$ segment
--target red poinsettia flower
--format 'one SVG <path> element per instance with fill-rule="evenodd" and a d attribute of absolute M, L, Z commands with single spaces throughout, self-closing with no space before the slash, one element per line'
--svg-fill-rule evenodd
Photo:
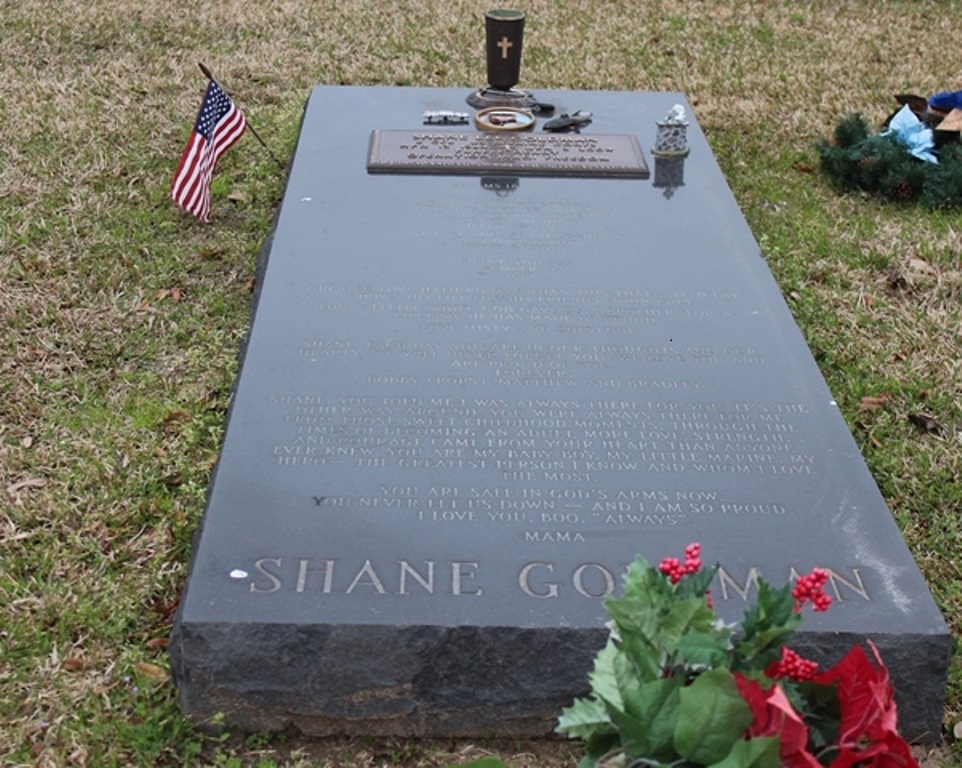
<path fill-rule="evenodd" d="M 830 768 L 918 768 L 917 762 L 912 755 L 909 747 L 903 739 L 896 734 L 890 734 L 885 740 L 869 743 L 863 748 L 851 748 L 843 746 L 830 764 Z"/>
<path fill-rule="evenodd" d="M 836 741 L 839 751 L 830 764 L 831 768 L 847 768 L 858 765 L 863 768 L 918 768 L 907 744 L 898 733 L 896 704 L 888 672 L 874 644 L 867 640 L 878 666 L 872 663 L 860 645 L 854 645 L 845 657 L 833 667 L 815 676 L 813 682 L 824 685 L 836 683 L 841 716 L 839 735 Z"/>
<path fill-rule="evenodd" d="M 753 721 L 746 733 L 746 737 L 765 736 L 778 736 L 780 745 L 780 760 L 783 768 L 821 768 L 820 764 L 814 756 L 807 751 L 808 729 L 801 717 L 796 713 L 781 687 L 777 684 L 767 691 L 757 682 L 735 673 L 735 680 L 740 694 L 749 706 L 754 717 Z"/>

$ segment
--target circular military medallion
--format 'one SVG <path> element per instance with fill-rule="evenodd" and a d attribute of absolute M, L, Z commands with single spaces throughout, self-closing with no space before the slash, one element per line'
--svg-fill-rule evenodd
<path fill-rule="evenodd" d="M 497 131 L 521 131 L 531 129 L 535 123 L 535 117 L 533 113 L 527 110 L 517 108 L 496 106 L 483 109 L 477 112 L 475 116 L 475 122 L 477 127 L 482 130 Z"/>

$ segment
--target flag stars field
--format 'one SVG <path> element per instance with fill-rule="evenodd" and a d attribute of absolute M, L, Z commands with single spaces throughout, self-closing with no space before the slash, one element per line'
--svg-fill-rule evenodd
<path fill-rule="evenodd" d="M 239 140 L 247 126 L 245 117 L 219 85 L 215 81 L 210 80 L 192 132 L 175 173 L 171 188 L 171 196 L 178 205 L 204 221 L 210 221 L 211 197 L 210 187 L 214 169 L 220 156 Z"/>

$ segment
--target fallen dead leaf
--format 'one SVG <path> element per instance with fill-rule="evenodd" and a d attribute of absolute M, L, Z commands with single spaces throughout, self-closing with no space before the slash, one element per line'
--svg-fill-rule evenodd
<path fill-rule="evenodd" d="M 170 299 L 175 303 L 181 302 L 182 294 L 181 288 L 176 287 L 171 288 L 166 288 L 160 289 L 156 292 L 155 297 L 156 300 Z"/>
<path fill-rule="evenodd" d="M 793 168 L 797 171 L 804 173 L 813 173 L 815 169 L 811 164 L 802 161 L 798 161 L 793 164 Z"/>
<path fill-rule="evenodd" d="M 915 257 L 914 257 L 909 260 L 910 267 L 915 270 L 922 273 L 934 275 L 938 274 L 938 270 L 925 260 Z"/>
<path fill-rule="evenodd" d="M 185 410 L 176 410 L 168 413 L 163 420 L 163 425 L 168 426 L 177 423 L 185 423 L 190 422 L 192 418 L 192 414 Z"/>
<path fill-rule="evenodd" d="M 39 488 L 44 487 L 47 483 L 46 479 L 38 478 L 29 478 L 14 483 L 8 486 L 6 490 L 9 495 L 13 497 L 17 496 L 20 491 L 29 488 Z"/>
<path fill-rule="evenodd" d="M 157 638 L 152 638 L 145 643 L 146 647 L 151 650 L 163 650 L 168 648 L 169 640 L 167 637 L 159 637 Z"/>
<path fill-rule="evenodd" d="M 210 261 L 211 260 L 218 260 L 225 256 L 226 250 L 222 248 L 205 248 L 200 251 L 199 255 L 201 259 Z"/>
<path fill-rule="evenodd" d="M 166 681 L 168 678 L 168 672 L 162 667 L 158 665 L 145 662 L 138 662 L 135 667 L 139 673 L 149 678 L 160 681 Z"/>
<path fill-rule="evenodd" d="M 83 670 L 85 666 L 84 662 L 81 658 L 75 657 L 66 657 L 61 664 L 61 668 L 69 672 L 77 672 Z"/>
<path fill-rule="evenodd" d="M 884 407 L 891 397 L 888 393 L 883 392 L 876 395 L 868 396 L 864 396 L 860 402 L 859 409 L 868 411 L 880 409 Z"/>

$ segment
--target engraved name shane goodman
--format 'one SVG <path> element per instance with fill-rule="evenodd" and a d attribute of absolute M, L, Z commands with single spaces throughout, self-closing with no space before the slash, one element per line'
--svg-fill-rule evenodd
<path fill-rule="evenodd" d="M 365 596 L 392 595 L 430 595 L 444 597 L 478 598 L 495 591 L 493 583 L 486 583 L 481 562 L 475 561 L 411 561 L 403 560 L 374 564 L 370 559 L 349 563 L 339 559 L 263 557 L 255 560 L 247 589 L 254 594 L 286 593 Z M 613 594 L 627 565 L 612 567 L 592 562 L 562 567 L 550 562 L 534 561 L 521 565 L 513 582 L 516 589 L 531 599 L 550 599 L 574 596 L 598 599 Z M 753 565 L 740 574 L 720 566 L 713 588 L 716 599 L 751 601 L 763 572 Z M 859 567 L 839 568 L 826 567 L 829 574 L 829 588 L 837 600 L 872 600 Z M 787 566 L 785 577 L 793 582 L 806 572 L 805 568 Z M 246 579 L 247 571 L 236 571 L 232 576 Z"/>

